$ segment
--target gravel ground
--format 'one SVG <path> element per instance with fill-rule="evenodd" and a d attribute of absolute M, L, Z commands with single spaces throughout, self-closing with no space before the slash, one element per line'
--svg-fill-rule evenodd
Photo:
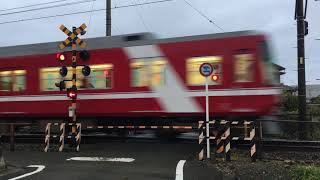
<path fill-rule="evenodd" d="M 292 170 L 299 165 L 320 165 L 320 152 L 297 152 L 293 151 L 285 152 L 278 151 L 272 152 L 268 152 L 263 154 L 263 159 L 256 162 L 251 162 L 248 151 L 239 150 L 235 150 L 232 154 L 232 162 L 225 162 L 221 159 L 218 158 L 216 162 L 214 162 L 215 166 L 224 174 L 226 179 L 234 179 L 243 180 L 241 179 L 250 180 L 260 180 L 279 179 L 289 180 L 291 176 L 290 175 Z"/>

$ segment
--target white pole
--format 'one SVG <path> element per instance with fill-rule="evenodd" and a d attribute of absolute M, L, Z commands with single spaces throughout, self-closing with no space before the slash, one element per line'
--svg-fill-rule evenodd
<path fill-rule="evenodd" d="M 210 145 L 209 130 L 209 109 L 208 94 L 208 77 L 206 77 L 205 92 L 206 90 L 206 130 L 207 146 L 207 158 L 210 159 Z"/>

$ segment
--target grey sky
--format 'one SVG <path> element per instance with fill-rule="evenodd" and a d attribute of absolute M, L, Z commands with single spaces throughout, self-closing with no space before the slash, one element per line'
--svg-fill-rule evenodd
<path fill-rule="evenodd" d="M 258 30 L 267 33 L 272 41 L 274 53 L 274 58 L 277 63 L 287 68 L 287 74 L 283 76 L 283 81 L 287 84 L 297 84 L 296 45 L 296 27 L 294 19 L 294 7 L 295 1 L 289 0 L 187 0 L 194 6 L 203 12 L 226 31 L 251 30 Z M 113 23 L 112 32 L 113 35 L 150 31 L 154 33 L 159 37 L 168 37 L 201 34 L 221 32 L 221 30 L 217 28 L 196 12 L 182 0 L 175 0 L 168 2 L 128 8 L 114 9 L 112 16 Z M 21 22 L 1 25 L 0 42 L 1 46 L 6 46 L 65 40 L 65 35 L 57 28 L 62 24 L 68 27 L 77 26 L 84 22 L 88 25 L 88 33 L 84 37 L 96 37 L 105 35 L 105 11 L 100 11 L 91 13 L 60 17 L 41 20 Z M 320 2 L 309 1 L 307 19 L 309 23 L 309 34 L 306 38 L 306 76 L 307 84 L 314 84 L 319 83 L 315 79 L 320 78 L 320 62 L 318 57 L 320 53 L 320 41 L 315 41 L 316 38 L 320 38 L 320 25 L 319 21 L 320 13 Z M 0 23 L 5 21 L 52 15 L 78 11 L 105 8 L 105 0 L 98 0 L 91 2 L 69 6 L 4 16 L 0 16 Z M 51 0 L 42 1 L 36 0 L 2 0 L 1 9 L 10 8 L 39 3 L 53 1 Z M 128 5 L 126 4 L 149 2 L 155 0 L 112 0 L 113 6 Z M 62 3 L 79 1 L 81 0 L 68 0 Z"/>

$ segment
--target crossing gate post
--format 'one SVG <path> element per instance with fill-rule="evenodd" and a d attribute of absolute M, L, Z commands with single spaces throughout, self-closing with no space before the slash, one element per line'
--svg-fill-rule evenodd
<path fill-rule="evenodd" d="M 199 142 L 199 147 L 198 160 L 202 161 L 203 160 L 204 160 L 205 143 L 204 140 L 205 140 L 204 131 L 204 122 L 202 121 L 198 121 L 198 127 L 199 139 L 198 144 Z"/>
<path fill-rule="evenodd" d="M 76 152 L 79 152 L 80 150 L 81 136 L 81 123 L 77 123 L 76 126 L 77 131 L 75 132 L 77 133 L 76 138 Z"/>
<path fill-rule="evenodd" d="M 52 124 L 51 123 L 47 123 L 45 131 L 45 145 L 44 152 L 48 152 L 49 147 L 50 145 L 51 127 Z"/>
<path fill-rule="evenodd" d="M 251 121 L 250 132 L 250 155 L 252 162 L 256 162 L 257 155 L 256 140 L 255 133 L 256 135 L 256 123 L 254 120 L 252 123 Z"/>
<path fill-rule="evenodd" d="M 224 133 L 225 137 L 224 147 L 225 151 L 225 155 L 226 161 L 231 161 L 231 133 L 230 128 L 231 124 L 230 121 L 227 121 L 225 131 Z"/>
<path fill-rule="evenodd" d="M 65 123 L 61 123 L 60 128 L 60 132 L 59 147 L 59 152 L 62 152 L 64 148 L 64 142 L 65 138 L 64 140 L 65 136 Z"/>
<path fill-rule="evenodd" d="M 221 121 L 217 121 L 217 134 L 215 140 L 216 138 L 216 156 L 217 154 L 222 155 L 220 154 L 224 153 L 224 135 L 225 131 L 223 126 L 221 126 L 225 124 L 225 121 L 223 120 Z"/>

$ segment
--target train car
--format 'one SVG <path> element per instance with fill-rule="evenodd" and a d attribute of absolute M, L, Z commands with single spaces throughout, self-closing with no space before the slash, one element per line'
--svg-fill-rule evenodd
<path fill-rule="evenodd" d="M 83 77 L 79 66 L 77 77 L 78 92 L 77 109 L 77 117 L 84 119 L 113 119 L 117 118 L 130 119 L 164 119 L 177 118 L 188 121 L 204 117 L 205 105 L 205 79 L 199 72 L 199 66 L 206 61 L 214 66 L 214 72 L 209 78 L 209 107 L 210 115 L 214 118 L 224 118 L 237 117 L 254 119 L 261 116 L 270 114 L 278 106 L 280 90 L 279 85 L 275 80 L 272 68 L 272 57 L 268 48 L 268 40 L 264 34 L 253 31 L 233 32 L 161 39 L 154 38 L 151 33 L 142 33 L 109 37 L 101 37 L 85 39 L 88 45 L 87 49 L 90 55 L 90 59 L 84 62 L 77 60 L 79 64 L 89 65 L 92 73 L 87 77 Z M 59 42 L 46 43 L 6 47 L 0 47 L 0 119 L 14 119 L 23 118 L 24 120 L 58 118 L 62 119 L 68 117 L 68 108 L 70 101 L 65 91 L 60 91 L 54 84 L 62 79 L 58 72 L 62 65 L 71 66 L 71 55 L 70 50 L 66 50 L 66 60 L 62 62 L 56 60 L 57 53 L 61 53 L 58 48 Z M 71 79 L 70 70 L 65 79 Z M 72 85 L 67 83 L 67 88 Z"/>

